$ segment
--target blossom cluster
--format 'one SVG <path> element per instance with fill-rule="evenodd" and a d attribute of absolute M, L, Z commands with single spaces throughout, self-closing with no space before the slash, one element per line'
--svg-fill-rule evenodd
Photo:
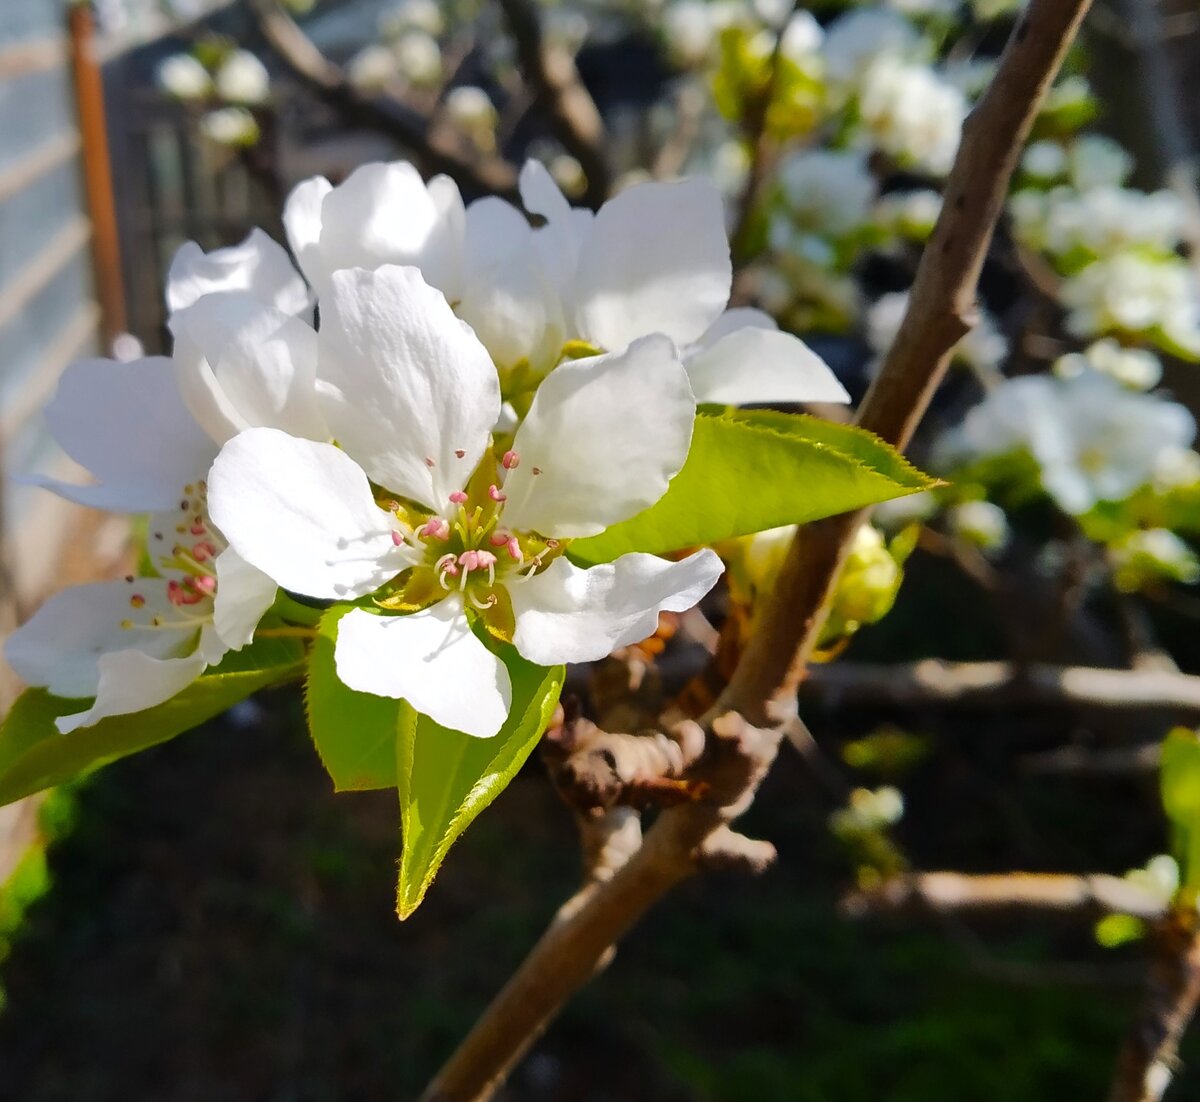
<path fill-rule="evenodd" d="M 573 561 L 568 546 L 655 505 L 687 458 L 698 403 L 845 401 L 848 395 L 820 358 L 758 310 L 728 308 L 731 268 L 720 194 L 697 179 L 630 188 L 595 212 L 572 208 L 542 165 L 531 161 L 520 174 L 523 210 L 493 197 L 466 204 L 448 177 L 424 182 L 411 164 L 363 165 L 336 187 L 319 177 L 297 185 L 283 211 L 291 254 L 258 230 L 239 245 L 207 253 L 190 243 L 175 256 L 167 286 L 173 356 L 79 364 L 65 374 L 46 417 L 61 445 L 96 478 L 90 485 L 35 479 L 74 502 L 149 516 L 147 554 L 154 572 L 58 593 L 9 641 L 6 656 L 26 682 L 93 705 L 58 721 L 63 731 L 160 704 L 253 637 L 291 631 L 276 602 L 279 590 L 313 607 L 343 606 L 334 653 L 337 675 L 350 690 L 403 700 L 445 727 L 481 737 L 495 735 L 507 718 L 513 693 L 501 646 L 540 666 L 595 660 L 653 633 L 660 611 L 684 611 L 711 589 L 724 568 L 712 550 L 700 549 L 675 561 L 636 551 L 590 567 Z"/>

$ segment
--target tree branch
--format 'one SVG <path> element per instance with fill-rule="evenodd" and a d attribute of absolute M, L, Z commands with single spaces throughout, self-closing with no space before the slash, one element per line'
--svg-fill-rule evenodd
<path fill-rule="evenodd" d="M 594 209 L 599 207 L 609 195 L 611 178 L 605 152 L 606 137 L 603 121 L 594 101 L 581 80 L 573 58 L 567 48 L 545 41 L 535 5 L 527 0 L 499 0 L 516 43 L 519 64 L 526 81 L 533 90 L 537 102 L 547 114 L 552 130 L 565 149 L 578 160 L 588 183 L 582 201 Z"/>
<path fill-rule="evenodd" d="M 989 914 L 1010 911 L 1045 911 L 1092 920 L 1110 913 L 1124 913 L 1150 920 L 1162 918 L 1167 908 L 1160 898 L 1122 878 L 1104 874 L 1084 875 L 1021 873 L 975 875 L 940 871 L 893 877 L 876 889 L 855 892 L 842 899 L 842 911 L 855 919 L 884 913 Z"/>
<path fill-rule="evenodd" d="M 608 881 L 595 887 L 574 914 L 553 923 L 426 1091 L 423 1102 L 484 1102 L 566 999 L 590 977 L 618 939 L 675 884 L 696 872 L 698 852 L 711 860 L 710 840 L 752 802 L 757 786 L 775 759 L 783 727 L 796 710 L 796 690 L 820 627 L 822 610 L 859 520 L 858 515 L 813 526 L 792 546 L 782 577 L 760 627 L 717 704 L 700 722 L 708 737 L 705 751 L 686 777 L 709 788 L 707 796 L 663 811 L 639 848 Z M 908 313 L 882 371 L 865 402 L 860 422 L 902 447 L 907 441 L 948 363 L 950 349 L 967 329 L 977 278 L 1014 167 L 1040 103 L 1088 7 L 1090 0 L 1032 0 L 999 64 L 996 77 L 967 124 L 939 222 L 921 264 Z"/>
<path fill-rule="evenodd" d="M 1160 1102 L 1176 1070 L 1179 1043 L 1200 1002 L 1200 941 L 1195 930 L 1195 915 L 1172 915 L 1153 934 L 1149 977 L 1142 1005 L 1127 1035 L 1118 1060 L 1115 1078 L 1107 1102 Z"/>
<path fill-rule="evenodd" d="M 883 364 L 860 409 L 856 423 L 902 449 L 908 444 L 949 364 L 952 349 L 973 322 L 978 279 L 1017 162 L 1040 105 L 1090 5 L 1090 0 L 1034 0 L 1019 20 L 999 62 L 995 78 L 966 121 L 956 159 L 947 182 L 941 213 L 918 267 L 906 314 Z M 756 723 L 767 721 L 771 701 L 787 706 L 803 678 L 827 614 L 827 608 L 855 532 L 867 513 L 863 510 L 802 528 L 790 550 L 774 590 L 771 614 L 748 644 L 724 700 Z"/>
<path fill-rule="evenodd" d="M 419 155 L 428 171 L 447 174 L 468 192 L 499 195 L 513 200 L 516 196 L 516 172 L 512 165 L 501 158 L 478 154 L 451 126 L 434 122 L 395 96 L 375 99 L 362 96 L 347 79 L 341 68 L 325 57 L 298 25 L 274 0 L 249 0 L 261 32 L 291 73 L 350 124 L 382 132 Z"/>
<path fill-rule="evenodd" d="M 1200 676 L 1153 668 L 1130 670 L 1084 667 L 1067 667 L 1044 664 L 1017 665 L 1007 662 L 950 662 L 928 659 L 906 664 L 862 664 L 845 662 L 814 666 L 800 687 L 801 695 L 835 709 L 891 707 L 975 710 L 1039 708 L 1139 710 L 1154 709 L 1189 714 L 1200 714 Z"/>

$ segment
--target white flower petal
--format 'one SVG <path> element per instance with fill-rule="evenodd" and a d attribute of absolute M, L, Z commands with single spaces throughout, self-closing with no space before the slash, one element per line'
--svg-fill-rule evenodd
<path fill-rule="evenodd" d="M 697 401 L 728 404 L 822 402 L 849 402 L 849 395 L 823 360 L 797 337 L 780 331 L 754 327 L 743 327 L 732 332 L 687 358 L 685 362 Z"/>
<path fill-rule="evenodd" d="M 321 258 L 320 243 L 323 204 L 326 196 L 332 191 L 332 184 L 323 177 L 312 177 L 298 184 L 287 197 L 282 216 L 290 247 L 307 279 L 315 286 L 323 286 L 328 279 L 328 272 Z"/>
<path fill-rule="evenodd" d="M 593 535 L 657 502 L 686 459 L 696 410 L 687 375 L 670 340 L 654 335 L 635 342 L 624 352 L 561 364 L 540 384 L 531 408 L 513 443 L 521 462 L 504 483 L 508 499 L 502 523 L 516 530 L 535 530 L 547 536 L 569 537 Z"/>
<path fill-rule="evenodd" d="M 516 621 L 514 645 L 525 658 L 541 665 L 600 660 L 616 649 L 653 635 L 661 611 L 684 611 L 698 602 L 716 584 L 724 566 L 714 552 L 706 548 L 677 563 L 639 552 L 624 555 L 613 562 L 583 569 L 564 558 L 556 559 L 546 570 L 530 579 L 508 587 Z"/>
<path fill-rule="evenodd" d="M 466 211 L 460 191 L 452 178 L 439 174 L 429 180 L 427 186 L 428 195 L 436 211 L 436 221 L 420 257 L 420 266 L 426 282 L 440 290 L 451 303 L 457 301 L 462 295 L 464 245 L 466 236 Z"/>
<path fill-rule="evenodd" d="M 90 360 L 73 364 L 64 371 L 54 397 L 44 412 L 50 432 L 64 451 L 98 478 L 98 486 L 77 486 L 42 476 L 27 476 L 21 480 L 40 485 L 80 504 L 117 511 L 139 512 L 166 509 L 176 505 L 185 484 L 200 479 L 215 455 L 215 446 L 198 425 L 181 398 L 171 361 L 160 356 L 132 361 Z"/>
<path fill-rule="evenodd" d="M 448 494 L 461 488 L 483 454 L 500 408 L 499 380 L 492 361 L 469 327 L 455 317 L 442 294 L 426 284 L 417 269 L 386 266 L 375 271 L 349 270 L 334 273 L 331 293 L 322 300 L 322 322 L 319 334 L 321 377 L 333 389 L 324 406 L 333 436 L 378 484 L 436 509 L 445 508 Z"/>
<path fill-rule="evenodd" d="M 725 309 L 731 286 L 731 263 L 720 193 L 711 183 L 695 179 L 672 183 L 646 183 L 629 188 L 604 205 L 597 214 L 581 254 L 575 286 L 575 313 L 579 336 L 606 350 L 619 350 L 637 338 L 654 332 L 664 333 L 682 346 L 698 339 Z"/>
<path fill-rule="evenodd" d="M 158 659 L 138 650 L 124 650 L 105 654 L 99 658 L 99 683 L 94 705 L 85 711 L 61 717 L 55 721 L 60 733 L 67 734 L 79 728 L 93 725 L 106 717 L 136 713 L 165 702 L 184 690 L 202 674 L 207 664 L 203 656 L 198 653 L 176 658 Z"/>
<path fill-rule="evenodd" d="M 701 336 L 694 347 L 700 349 L 710 347 L 726 336 L 746 328 L 769 330 L 778 330 L 778 324 L 769 314 L 759 309 L 748 307 L 732 307 L 724 311 Z"/>
<path fill-rule="evenodd" d="M 274 602 L 278 587 L 273 579 L 247 562 L 233 548 L 225 548 L 214 561 L 217 583 L 214 605 L 214 626 L 219 639 L 230 649 L 240 649 L 250 642 L 261 618 Z"/>
<path fill-rule="evenodd" d="M 414 708 L 445 727 L 484 739 L 495 735 L 506 721 L 511 703 L 511 683 L 506 667 L 471 631 L 460 599 L 453 595 L 420 612 L 405 616 L 377 616 L 356 608 L 340 620 L 335 651 L 337 675 L 351 689 L 381 696 L 405 699 Z"/>
<path fill-rule="evenodd" d="M 257 299 L 288 314 L 297 315 L 306 313 L 311 306 L 311 296 L 305 281 L 295 269 L 285 249 L 256 227 L 240 244 L 205 253 L 195 241 L 186 242 L 177 252 L 168 271 L 166 297 L 169 309 L 173 312 L 190 306 L 203 296 L 214 292 L 240 290 L 249 292 Z"/>
<path fill-rule="evenodd" d="M 338 269 L 358 268 L 373 269 L 386 264 L 428 266 L 427 281 L 436 286 L 440 282 L 453 283 L 459 270 L 461 238 L 454 238 L 458 207 L 452 202 L 445 184 L 439 184 L 432 195 L 413 165 L 403 161 L 361 165 L 323 200 L 319 246 L 327 280 Z"/>
<path fill-rule="evenodd" d="M 543 217 L 549 223 L 568 220 L 571 213 L 570 204 L 549 171 L 539 160 L 528 159 L 519 173 L 518 185 L 522 204 L 529 213 Z"/>
<path fill-rule="evenodd" d="M 213 520 L 238 555 L 286 589 L 317 598 L 345 598 L 366 595 L 412 563 L 410 550 L 393 542 L 394 519 L 375 504 L 366 475 L 350 457 L 333 445 L 294 438 L 275 429 L 249 429 L 226 444 L 213 464 L 209 482 L 209 510 Z"/>
<path fill-rule="evenodd" d="M 455 310 L 460 318 L 468 323 L 500 369 L 510 369 L 525 361 L 537 369 L 549 367 L 557 358 L 565 337 L 555 295 L 543 277 L 540 253 L 534 247 L 534 231 L 520 211 L 500 199 L 489 197 L 472 203 L 466 214 L 466 243 L 462 297 Z"/>
<path fill-rule="evenodd" d="M 195 417 L 217 443 L 222 443 L 248 427 L 276 427 L 297 435 L 323 441 L 330 434 L 320 413 L 316 393 L 317 335 L 305 322 L 261 302 L 247 292 L 228 292 L 209 294 L 172 316 L 171 327 L 175 335 L 174 361 L 181 391 Z"/>
<path fill-rule="evenodd" d="M 95 696 L 99 680 L 98 660 L 106 653 L 136 648 L 154 657 L 174 657 L 193 648 L 197 630 L 194 623 L 152 629 L 145 627 L 155 615 L 170 621 L 176 613 L 166 598 L 166 584 L 163 579 L 140 578 L 131 584 L 123 581 L 101 582 L 67 588 L 51 596 L 28 621 L 11 634 L 5 644 L 5 657 L 15 672 L 28 684 L 47 688 L 55 695 L 71 698 Z M 136 613 L 130 603 L 135 594 L 141 601 Z"/>

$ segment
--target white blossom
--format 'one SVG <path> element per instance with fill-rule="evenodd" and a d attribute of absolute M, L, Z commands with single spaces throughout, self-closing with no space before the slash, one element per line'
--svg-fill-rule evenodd
<path fill-rule="evenodd" d="M 200 61 L 191 54 L 182 53 L 168 56 L 160 63 L 157 73 L 158 84 L 171 96 L 184 101 L 202 100 L 212 93 L 213 84 L 209 73 Z"/>
<path fill-rule="evenodd" d="M 789 218 L 801 228 L 838 237 L 854 230 L 868 220 L 877 188 L 875 180 L 867 168 L 865 156 L 859 152 L 817 149 L 800 151 L 786 158 L 778 168 L 777 178 Z"/>
<path fill-rule="evenodd" d="M 1082 352 L 1061 356 L 1053 365 L 1054 374 L 1064 378 L 1074 377 L 1092 369 L 1108 376 L 1130 389 L 1142 391 L 1150 390 L 1162 380 L 1162 363 L 1154 353 L 1144 349 L 1123 346 L 1111 337 L 1094 343 Z"/>
<path fill-rule="evenodd" d="M 961 127 L 967 112 L 966 99 L 959 89 L 941 79 L 928 66 L 885 55 L 872 62 L 863 74 L 859 91 L 858 107 L 864 129 L 880 148 L 894 157 L 903 165 L 920 169 L 936 175 L 945 175 L 951 167 L 961 134 Z"/>
<path fill-rule="evenodd" d="M 257 105 L 266 102 L 270 93 L 270 79 L 268 71 L 259 58 L 250 51 L 239 49 L 233 51 L 219 64 L 214 79 L 215 90 L 220 98 L 235 104 Z"/>
<path fill-rule="evenodd" d="M 1103 135 L 1089 134 L 1077 138 L 1072 144 L 1068 154 L 1071 182 L 1082 192 L 1094 187 L 1120 187 L 1125 183 L 1133 169 L 1133 158 L 1119 143 Z"/>
<path fill-rule="evenodd" d="M 419 30 L 412 30 L 403 34 L 394 42 L 393 49 L 398 71 L 407 82 L 418 87 L 432 87 L 441 80 L 443 69 L 442 51 L 436 39 L 431 35 Z"/>
<path fill-rule="evenodd" d="M 1038 463 L 1042 487 L 1067 513 L 1085 514 L 1099 501 L 1119 501 L 1153 480 L 1163 456 L 1173 450 L 1188 447 L 1195 433 L 1195 422 L 1184 406 L 1152 396 L 1132 392 L 1094 370 L 1067 380 L 1035 375 L 1009 379 L 991 391 L 941 443 L 941 460 L 953 463 L 1025 451 Z"/>
<path fill-rule="evenodd" d="M 286 251 L 261 230 L 254 228 L 240 244 L 206 252 L 194 241 L 187 242 L 176 252 L 167 274 L 166 302 L 172 313 L 193 304 L 202 296 L 221 291 L 247 291 L 259 300 L 288 314 L 301 315 L 309 311 L 313 302 L 308 287 L 293 265 Z"/>
<path fill-rule="evenodd" d="M 994 503 L 982 500 L 973 500 L 960 503 L 948 511 L 948 519 L 951 529 L 962 538 L 986 551 L 1001 552 L 1007 544 L 1011 535 L 1007 517 L 1003 509 Z"/>
<path fill-rule="evenodd" d="M 259 127 L 252 114 L 244 108 L 231 106 L 206 113 L 199 122 L 200 131 L 207 138 L 217 144 L 234 147 L 254 145 L 260 135 Z"/>
<path fill-rule="evenodd" d="M 347 78 L 354 87 L 364 92 L 375 93 L 385 89 L 397 76 L 400 69 L 400 62 L 393 49 L 380 43 L 370 43 L 357 52 L 346 65 Z"/>
<path fill-rule="evenodd" d="M 1110 333 L 1163 333 L 1177 343 L 1200 351 L 1200 288 L 1186 263 L 1172 259 L 1150 259 L 1131 252 L 1122 253 L 1096 261 L 1065 281 L 1061 287 L 1060 301 L 1070 311 L 1065 325 L 1072 334 L 1083 338 L 1100 336 Z"/>
<path fill-rule="evenodd" d="M 833 82 L 848 83 L 860 77 L 876 58 L 889 55 L 908 57 L 918 54 L 921 49 L 919 37 L 910 22 L 901 15 L 884 8 L 861 8 L 842 14 L 827 27 L 822 48 L 827 76 Z"/>
<path fill-rule="evenodd" d="M 483 738 L 496 733 L 507 715 L 512 695 L 506 668 L 470 630 L 473 619 L 503 633 L 526 658 L 542 665 L 593 660 L 653 632 L 659 610 L 688 608 L 714 584 L 722 568 L 713 552 L 701 551 L 676 564 L 636 553 L 586 570 L 561 555 L 569 538 L 594 534 L 656 502 L 687 456 L 695 407 L 686 373 L 669 339 L 647 337 L 621 352 L 561 366 L 541 384 L 508 452 L 492 467 L 489 432 L 500 413 L 499 381 L 487 351 L 414 268 L 385 266 L 375 271 L 337 271 L 322 304 L 322 327 L 317 335 L 325 412 L 340 447 L 299 439 L 274 429 L 251 429 L 228 441 L 212 467 L 211 514 L 238 554 L 286 588 L 315 598 L 352 599 L 374 594 L 380 615 L 359 607 L 341 619 L 335 657 L 339 678 L 356 690 L 404 699 L 439 723 Z M 384 586 L 406 571 L 400 615 Z"/>
<path fill-rule="evenodd" d="M 1068 167 L 1067 152 L 1059 142 L 1047 138 L 1029 144 L 1021 159 L 1021 168 L 1028 175 L 1044 181 L 1053 181 L 1065 175 Z"/>

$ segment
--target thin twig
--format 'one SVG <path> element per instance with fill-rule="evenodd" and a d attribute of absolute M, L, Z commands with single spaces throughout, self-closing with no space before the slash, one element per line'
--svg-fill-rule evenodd
<path fill-rule="evenodd" d="M 913 663 L 875 664 L 842 662 L 812 667 L 801 689 L 802 695 L 832 709 L 887 707 L 891 708 L 960 710 L 1049 708 L 1135 710 L 1156 709 L 1188 715 L 1200 714 L 1200 676 L 1153 668 L 1130 670 L 1080 666 L 1059 666 L 1038 663 L 1023 665 L 1006 662 L 950 662 L 927 658 Z"/>
<path fill-rule="evenodd" d="M 777 144 L 769 130 L 770 108 L 778 92 L 786 21 L 777 30 L 775 41 L 768 63 L 767 77 L 760 94 L 749 104 L 742 123 L 742 136 L 750 148 L 750 161 L 741 193 L 735 205 L 734 224 L 730 236 L 731 250 L 736 271 L 742 269 L 748 260 L 749 244 L 756 205 L 777 151 Z M 802 0 L 796 0 L 789 12 L 788 20 L 802 7 Z M 734 297 L 740 297 L 735 286 Z"/>
<path fill-rule="evenodd" d="M 1022 911 L 1049 912 L 1092 919 L 1111 913 L 1129 914 L 1145 919 L 1159 919 L 1167 912 L 1166 903 L 1158 896 L 1122 878 L 1105 874 L 1076 875 L 1020 872 L 976 875 L 956 872 L 936 871 L 893 877 L 876 889 L 855 892 L 842 899 L 841 910 L 851 917 L 914 911 L 941 915 Z"/>
<path fill-rule="evenodd" d="M 429 171 L 445 173 L 470 192 L 516 198 L 516 171 L 510 163 L 498 157 L 480 154 L 450 127 L 436 123 L 394 95 L 378 98 L 366 98 L 352 85 L 340 67 L 324 56 L 287 12 L 274 0 L 249 0 L 262 33 L 292 74 L 349 123 L 384 133 L 419 156 Z"/>
<path fill-rule="evenodd" d="M 611 186 L 611 176 L 605 153 L 606 138 L 603 120 L 591 95 L 583 84 L 570 51 L 563 46 L 545 40 L 535 4 L 527 0 L 498 0 L 516 43 L 518 61 L 526 82 L 532 88 L 536 101 L 545 112 L 554 133 L 565 149 L 579 162 L 587 182 L 582 198 L 586 205 L 597 209 L 608 196 Z"/>

